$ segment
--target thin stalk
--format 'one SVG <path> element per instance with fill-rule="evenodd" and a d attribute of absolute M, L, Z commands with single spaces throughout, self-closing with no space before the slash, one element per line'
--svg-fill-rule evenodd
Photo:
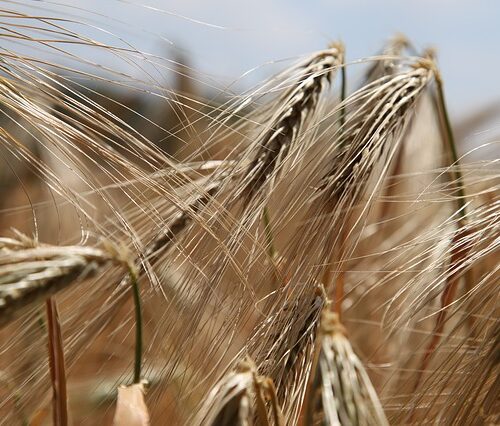
<path fill-rule="evenodd" d="M 345 107 L 344 102 L 346 98 L 347 83 L 346 80 L 346 69 L 345 60 L 343 65 L 342 63 L 342 65 L 340 70 L 341 72 L 341 94 L 340 102 L 341 100 L 340 119 L 340 133 L 342 133 L 344 124 L 345 122 Z"/>
<path fill-rule="evenodd" d="M 46 306 L 48 330 L 48 340 L 49 362 L 52 389 L 53 393 L 52 402 L 53 424 L 57 426 L 66 426 L 68 423 L 67 398 L 66 379 L 63 344 L 60 323 L 56 303 L 53 298 L 46 299 Z"/>
<path fill-rule="evenodd" d="M 135 312 L 135 350 L 134 373 L 134 383 L 139 384 L 141 380 L 142 353 L 143 349 L 142 324 L 142 313 L 141 304 L 140 291 L 138 283 L 137 275 L 133 268 L 129 267 L 130 282 L 133 295 Z"/>
<path fill-rule="evenodd" d="M 339 137 L 340 141 L 344 129 L 343 129 L 345 122 L 345 106 L 344 102 L 346 98 L 347 81 L 345 59 L 344 57 L 344 62 L 341 67 L 341 86 L 340 101 L 341 105 L 340 114 L 340 120 Z M 342 308 L 341 309 L 344 292 L 344 273 L 342 270 L 337 280 L 335 291 L 335 311 L 341 318 Z M 327 268 L 324 272 L 322 282 L 325 289 L 328 289 L 332 274 L 331 268 L 327 266 Z M 334 265 L 336 251 L 334 250 L 331 255 L 329 265 Z"/>
<path fill-rule="evenodd" d="M 435 76 L 437 91 L 437 103 L 445 129 L 445 137 L 451 163 L 456 167 L 453 171 L 454 181 L 457 188 L 458 195 L 457 202 L 459 209 L 460 221 L 460 225 L 464 225 L 466 221 L 465 194 L 464 186 L 454 137 L 446 105 L 443 84 L 440 74 L 436 71 Z"/>

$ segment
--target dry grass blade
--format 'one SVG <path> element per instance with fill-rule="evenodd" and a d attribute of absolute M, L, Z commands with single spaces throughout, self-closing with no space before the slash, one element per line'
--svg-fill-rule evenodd
<path fill-rule="evenodd" d="M 117 404 L 113 422 L 114 426 L 148 426 L 150 422 L 148 410 L 144 400 L 145 390 L 143 383 L 136 383 L 126 387 L 122 386 L 118 388 L 118 393 Z"/>
<path fill-rule="evenodd" d="M 361 362 L 354 352 L 349 341 L 345 335 L 345 330 L 340 323 L 336 314 L 326 310 L 322 313 L 322 319 L 317 344 L 315 362 L 311 374 L 304 410 L 303 425 L 371 425 L 376 426 L 389 425 L 377 396 L 377 395 Z"/>
<path fill-rule="evenodd" d="M 49 363 L 53 394 L 52 403 L 53 423 L 57 426 L 66 426 L 68 422 L 66 379 L 64 356 L 63 342 L 56 302 L 53 298 L 49 298 L 46 302 L 48 337 Z"/>

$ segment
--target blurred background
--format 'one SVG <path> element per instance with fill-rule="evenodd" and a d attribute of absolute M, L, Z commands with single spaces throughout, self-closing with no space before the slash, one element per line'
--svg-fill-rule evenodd
<path fill-rule="evenodd" d="M 438 60 L 445 80 L 451 114 L 457 118 L 475 109 L 497 102 L 500 98 L 500 86 L 498 81 L 500 30 L 497 19 L 500 15 L 500 2 L 492 0 L 421 0 L 416 2 L 396 0 L 372 1 L 368 0 L 336 1 L 263 0 L 241 1 L 217 0 L 208 1 L 154 0 L 135 1 L 123 0 L 62 0 L 58 2 L 25 0 L 21 2 L 9 2 L 10 6 L 32 13 L 54 11 L 53 16 L 63 16 L 87 23 L 86 27 L 76 24 L 67 26 L 101 42 L 124 46 L 128 43 L 139 51 L 173 59 L 181 57 L 200 74 L 200 86 L 229 86 L 236 92 L 246 89 L 272 74 L 277 69 L 273 64 L 281 59 L 299 56 L 322 48 L 330 41 L 340 39 L 347 45 L 347 60 L 352 61 L 376 54 L 386 40 L 397 32 L 403 32 L 420 48 L 433 47 L 437 49 Z M 141 74 L 139 70 L 133 71 L 127 62 L 93 48 L 92 56 L 95 61 L 114 69 Z M 64 46 L 67 50 L 76 54 L 84 54 L 79 46 Z"/>
<path fill-rule="evenodd" d="M 188 158 L 199 149 L 204 150 L 204 158 L 216 158 L 221 148 L 220 144 L 209 150 L 204 142 L 215 137 L 212 133 L 214 118 L 240 99 L 238 95 L 251 91 L 264 81 L 310 53 L 324 48 L 331 42 L 339 39 L 344 42 L 349 65 L 347 81 L 350 90 L 357 89 L 369 64 L 368 57 L 382 53 L 387 41 L 399 33 L 407 35 L 419 55 L 427 48 L 434 48 L 444 81 L 447 100 L 461 154 L 467 153 L 467 161 L 496 158 L 498 154 L 498 143 L 492 143 L 500 133 L 500 87 L 498 83 L 500 28 L 498 24 L 500 2 L 491 0 L 473 1 L 458 0 L 382 1 L 343 1 L 254 0 L 249 2 L 221 0 L 207 1 L 153 0 L 69 0 L 47 1 L 23 0 L 1 2 L 0 31 L 0 74 L 19 80 L 19 88 L 51 114 L 59 114 L 66 122 L 75 112 L 70 105 L 77 98 L 93 110 L 98 105 L 123 129 L 130 129 L 152 142 L 162 151 L 179 160 Z M 48 200 L 48 192 L 30 193 L 32 176 L 19 158 L 2 148 L 0 152 L 0 190 L 4 195 L 0 201 L 0 230 L 13 226 L 29 234 L 33 227 L 31 204 Z M 37 159 L 45 161 L 61 174 L 69 172 L 66 164 L 54 159 L 57 155 L 40 151 L 35 126 L 27 119 L 18 117 L 19 111 L 6 111 L 0 117 L 0 126 L 27 146 Z M 104 137 L 123 147 L 126 136 L 105 129 L 107 125 L 91 119 L 88 124 L 96 140 Z M 48 83 L 56 92 L 50 95 L 39 90 Z M 65 181 L 80 180 L 78 176 L 65 176 Z M 21 217 L 19 208 L 27 214 Z"/>

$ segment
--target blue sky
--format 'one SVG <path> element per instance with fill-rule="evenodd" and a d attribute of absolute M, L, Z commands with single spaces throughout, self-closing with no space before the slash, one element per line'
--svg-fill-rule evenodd
<path fill-rule="evenodd" d="M 105 42 L 121 37 L 141 50 L 172 57 L 179 52 L 186 52 L 194 68 L 224 83 L 234 80 L 250 69 L 258 68 L 239 83 L 238 89 L 247 88 L 279 69 L 279 65 L 262 65 L 280 59 L 294 57 L 322 48 L 331 40 L 342 39 L 347 47 L 347 59 L 353 60 L 375 54 L 384 42 L 396 32 L 403 32 L 419 47 L 433 46 L 437 48 L 439 64 L 445 81 L 448 99 L 452 113 L 458 115 L 500 99 L 500 87 L 498 73 L 500 66 L 500 1 L 427 0 L 409 1 L 402 0 L 366 1 L 247 0 L 243 1 L 216 0 L 212 1 L 166 0 L 85 0 L 60 0 L 56 2 L 30 2 L 24 3 L 36 6 L 42 4 L 45 10 L 62 11 L 90 23 L 95 27 L 84 29 L 88 35 Z M 111 66 L 124 66 L 120 64 L 107 63 Z M 102 57 L 103 62 L 114 60 Z M 112 36 L 99 28 L 112 32 Z"/>

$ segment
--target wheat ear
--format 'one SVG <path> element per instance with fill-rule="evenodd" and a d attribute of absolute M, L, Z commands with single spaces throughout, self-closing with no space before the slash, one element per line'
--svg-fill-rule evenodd
<path fill-rule="evenodd" d="M 349 341 L 345 336 L 346 332 L 343 326 L 339 322 L 337 314 L 325 309 L 322 314 L 320 329 L 317 340 L 315 360 L 310 377 L 304 411 L 303 426 L 322 424 L 330 426 L 339 425 L 359 425 L 388 426 L 388 422 L 382 409 L 380 402 L 361 361 L 354 352 Z"/>
<path fill-rule="evenodd" d="M 20 234 L 17 239 L 0 238 L 0 326 L 4 326 L 18 317 L 23 309 L 49 297 L 66 288 L 78 282 L 96 275 L 104 266 L 114 263 L 123 263 L 122 259 L 116 257 L 116 253 L 94 247 L 76 246 L 56 246 L 40 244 Z"/>
<path fill-rule="evenodd" d="M 253 157 L 245 175 L 245 189 L 244 202 L 246 206 L 261 189 L 272 174 L 279 170 L 280 163 L 284 160 L 306 124 L 318 107 L 320 95 L 326 86 L 331 80 L 336 70 L 343 62 L 344 50 L 342 44 L 333 44 L 330 49 L 320 52 L 302 66 L 299 83 L 288 90 L 281 98 L 279 111 L 271 118 L 266 131 L 259 137 L 257 145 L 247 154 Z"/>

